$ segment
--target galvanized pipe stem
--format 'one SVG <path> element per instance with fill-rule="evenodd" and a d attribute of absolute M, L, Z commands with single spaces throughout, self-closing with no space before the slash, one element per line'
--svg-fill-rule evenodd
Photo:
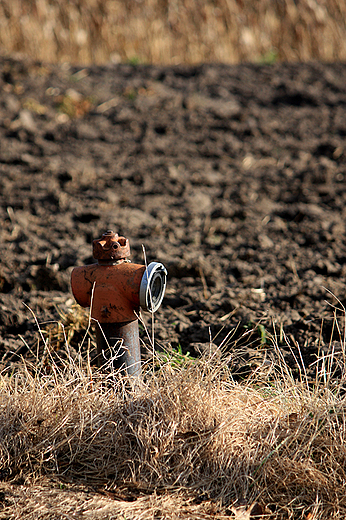
<path fill-rule="evenodd" d="M 141 359 L 138 320 L 121 323 L 108 323 L 98 324 L 96 330 L 96 336 L 98 356 L 98 362 L 99 366 L 109 363 L 112 370 L 119 371 L 123 374 L 137 377 L 141 375 Z"/>

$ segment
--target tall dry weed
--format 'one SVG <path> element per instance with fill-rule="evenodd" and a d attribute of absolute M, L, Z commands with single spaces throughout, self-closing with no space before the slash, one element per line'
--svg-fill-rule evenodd
<path fill-rule="evenodd" d="M 125 488 L 138 490 L 143 494 L 188 491 L 198 497 L 207 497 L 227 508 L 240 501 L 248 503 L 259 502 L 269 518 L 309 518 L 323 519 L 344 517 L 346 513 L 345 485 L 346 439 L 345 400 L 342 377 L 338 390 L 332 389 L 324 373 L 321 384 L 309 385 L 307 381 L 295 381 L 283 360 L 262 365 L 247 379 L 238 383 L 233 380 L 229 360 L 217 361 L 213 354 L 199 360 L 186 359 L 180 366 L 167 357 L 166 362 L 146 372 L 144 381 L 135 382 L 94 369 L 78 358 L 50 364 L 40 371 L 33 366 L 25 365 L 15 373 L 3 372 L 0 381 L 0 465 L 3 478 L 14 482 L 19 480 L 30 481 L 43 475 L 47 475 L 112 491 Z M 323 365 L 322 359 L 317 369 L 320 378 Z"/>
<path fill-rule="evenodd" d="M 141 0 L 78 0 L 54 2 L 50 0 L 0 0 L 0 48 L 8 52 L 23 52 L 35 59 L 51 62 L 68 62 L 82 64 L 105 63 L 111 60 L 163 64 L 214 62 L 237 63 L 243 61 L 270 61 L 275 59 L 303 61 L 316 59 L 330 61 L 346 59 L 346 3 L 342 0 L 302 0 L 298 2 L 291 0 L 262 0 L 255 2 L 251 0 Z"/>

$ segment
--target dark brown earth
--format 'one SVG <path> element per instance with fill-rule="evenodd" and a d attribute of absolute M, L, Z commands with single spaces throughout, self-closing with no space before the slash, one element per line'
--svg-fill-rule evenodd
<path fill-rule="evenodd" d="M 245 356 L 249 365 L 273 351 L 271 336 L 276 329 L 277 342 L 291 366 L 296 369 L 301 353 L 307 368 L 321 351 L 330 348 L 335 310 L 325 302 L 345 305 L 346 248 L 345 244 L 346 184 L 346 64 L 291 64 L 226 66 L 214 65 L 165 67 L 120 65 L 82 69 L 68 66 L 54 67 L 7 58 L 0 58 L 0 305 L 0 352 L 3 366 L 16 359 L 11 352 L 30 356 L 26 345 L 36 348 L 37 326 L 27 304 L 40 322 L 60 319 L 58 310 L 68 312 L 73 302 L 69 285 L 71 268 L 92 262 L 91 241 L 110 228 L 130 239 L 133 261 L 143 264 L 142 243 L 149 261 L 163 261 L 169 272 L 167 294 L 156 316 L 155 332 L 158 343 L 198 354 L 212 340 L 217 346 L 237 327 L 228 347 L 236 351 L 239 344 L 252 343 Z M 333 344 L 337 351 L 342 348 L 342 338 L 334 327 Z"/>

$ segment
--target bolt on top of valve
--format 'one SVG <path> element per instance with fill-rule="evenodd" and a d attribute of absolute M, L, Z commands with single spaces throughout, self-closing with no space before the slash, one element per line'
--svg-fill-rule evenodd
<path fill-rule="evenodd" d="M 103 234 L 101 238 L 93 241 L 93 257 L 98 260 L 110 260 L 114 261 L 118 260 L 125 259 L 130 256 L 130 247 L 128 239 L 119 235 L 111 230 L 108 230 Z"/>

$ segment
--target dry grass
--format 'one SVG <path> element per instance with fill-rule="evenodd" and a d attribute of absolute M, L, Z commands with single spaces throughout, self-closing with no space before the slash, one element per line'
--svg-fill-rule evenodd
<path fill-rule="evenodd" d="M 346 59 L 346 5 L 344 0 L 281 0 L 263 0 L 259 1 L 243 0 L 78 0 L 53 2 L 49 0 L 0 0 L 0 48 L 8 52 L 23 52 L 36 59 L 49 62 L 66 61 L 79 64 L 102 63 L 113 61 L 137 61 L 141 63 L 168 64 L 211 62 L 237 63 L 242 61 L 305 60 L 317 59 L 329 61 Z"/>
<path fill-rule="evenodd" d="M 88 362 L 77 357 L 54 363 L 48 345 L 45 352 L 51 361 L 41 369 L 25 364 L 16 372 L 3 371 L 0 381 L 0 457 L 1 478 L 9 482 L 1 486 L 3 505 L 0 518 L 68 518 L 76 511 L 85 518 L 116 518 L 121 510 L 126 518 L 205 518 L 212 516 L 222 518 L 225 513 L 241 511 L 235 504 L 257 504 L 264 518 L 292 518 L 317 519 L 344 518 L 346 514 L 345 474 L 346 454 L 346 419 L 343 375 L 336 386 L 332 379 L 331 356 L 324 356 L 316 365 L 316 382 L 310 386 L 305 379 L 296 383 L 283 361 L 266 363 L 241 383 L 234 382 L 229 367 L 233 360 L 222 361 L 211 353 L 199 360 L 188 360 L 179 364 L 167 358 L 154 373 L 148 364 L 144 381 L 135 383 L 92 368 Z M 79 489 L 73 493 L 70 488 L 29 486 L 43 478 L 78 485 Z M 102 494 L 90 494 L 90 487 Z M 18 488 L 14 482 L 25 484 Z"/>

